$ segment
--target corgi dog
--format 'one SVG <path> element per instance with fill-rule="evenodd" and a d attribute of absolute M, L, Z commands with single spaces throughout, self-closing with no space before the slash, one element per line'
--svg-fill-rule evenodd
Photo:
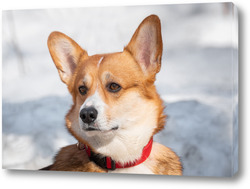
<path fill-rule="evenodd" d="M 48 45 L 49 51 L 62 81 L 67 85 L 69 92 L 72 96 L 73 104 L 65 118 L 68 131 L 77 139 L 78 144 L 70 145 L 62 148 L 55 157 L 53 164 L 41 170 L 75 171 L 92 172 L 127 173 L 152 174 L 178 175 L 182 175 L 182 166 L 179 157 L 170 149 L 160 144 L 153 141 L 153 136 L 158 132 L 164 128 L 166 117 L 163 112 L 164 108 L 163 102 L 156 90 L 154 83 L 156 79 L 156 75 L 160 70 L 163 45 L 161 34 L 161 26 L 160 19 L 155 15 L 151 15 L 144 19 L 135 32 L 130 41 L 123 51 L 109 54 L 99 54 L 91 56 L 74 41 L 69 37 L 62 33 L 58 32 L 52 32 L 48 39 Z"/>

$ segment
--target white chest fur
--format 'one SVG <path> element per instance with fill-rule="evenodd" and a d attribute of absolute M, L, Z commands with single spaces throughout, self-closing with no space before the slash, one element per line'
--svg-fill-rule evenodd
<path fill-rule="evenodd" d="M 146 165 L 142 163 L 142 164 L 137 165 L 137 166 L 126 168 L 120 168 L 113 171 L 107 171 L 110 173 L 130 173 L 134 174 L 132 173 L 141 174 L 154 174 Z"/>

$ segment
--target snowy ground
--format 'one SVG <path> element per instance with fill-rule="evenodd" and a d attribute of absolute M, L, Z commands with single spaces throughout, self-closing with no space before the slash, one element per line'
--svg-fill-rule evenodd
<path fill-rule="evenodd" d="M 232 176 L 233 167 L 237 167 L 234 163 L 232 142 L 238 138 L 232 134 L 234 130 L 233 123 L 237 123 L 238 102 L 237 97 L 237 40 L 233 38 L 235 25 L 233 18 L 230 4 L 192 4 L 190 5 L 150 6 L 134 7 L 120 7 L 64 9 L 9 11 L 3 12 L 3 59 L 2 66 L 3 74 L 2 78 L 3 92 L 3 123 L 2 127 L 3 143 L 3 168 L 14 169 L 27 169 L 34 170 L 50 164 L 54 155 L 59 148 L 68 144 L 76 143 L 75 139 L 69 135 L 64 126 L 64 117 L 71 104 L 71 98 L 68 94 L 66 87 L 60 80 L 54 65 L 47 50 L 47 38 L 50 32 L 57 30 L 69 35 L 91 54 L 121 51 L 129 41 L 133 33 L 141 21 L 150 14 L 156 14 L 161 18 L 164 47 L 162 70 L 158 75 L 156 83 L 158 91 L 166 103 L 166 111 L 168 119 L 165 129 L 155 137 L 156 141 L 172 148 L 182 158 L 184 169 L 184 175 L 201 176 Z"/>

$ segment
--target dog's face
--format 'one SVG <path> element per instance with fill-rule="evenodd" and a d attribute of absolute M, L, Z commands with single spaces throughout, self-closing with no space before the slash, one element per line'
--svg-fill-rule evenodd
<path fill-rule="evenodd" d="M 66 124 L 70 132 L 80 141 L 88 144 L 96 151 L 105 155 L 110 156 L 115 160 L 123 161 L 133 160 L 146 144 L 152 135 L 163 128 L 165 117 L 163 114 L 163 109 L 162 102 L 157 93 L 154 84 L 156 72 L 159 72 L 161 64 L 162 44 L 160 22 L 157 16 L 152 15 L 146 18 L 141 24 L 136 31 L 128 45 L 125 47 L 123 52 L 90 56 L 75 42 L 64 34 L 57 32 L 53 32 L 48 39 L 48 44 L 51 55 L 60 75 L 62 81 L 66 83 L 73 99 L 73 105 L 66 117 Z M 124 151 L 129 154 L 121 160 Z M 133 150 L 129 149 L 131 145 L 135 146 Z"/>

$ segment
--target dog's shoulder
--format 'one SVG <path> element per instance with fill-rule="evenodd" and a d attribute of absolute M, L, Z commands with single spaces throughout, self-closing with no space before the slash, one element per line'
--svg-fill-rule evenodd
<path fill-rule="evenodd" d="M 176 153 L 169 148 L 161 144 L 154 142 L 150 157 L 145 162 L 150 169 L 156 174 L 175 175 L 182 175 L 182 165 L 180 160 Z"/>
<path fill-rule="evenodd" d="M 51 165 L 46 168 L 48 169 L 42 169 L 45 170 L 66 171 L 72 171 L 91 172 L 106 172 L 106 171 L 102 169 L 89 160 L 89 159 L 85 150 L 79 150 L 76 145 L 68 145 L 70 146 L 63 147 L 54 158 L 54 163 Z"/>

